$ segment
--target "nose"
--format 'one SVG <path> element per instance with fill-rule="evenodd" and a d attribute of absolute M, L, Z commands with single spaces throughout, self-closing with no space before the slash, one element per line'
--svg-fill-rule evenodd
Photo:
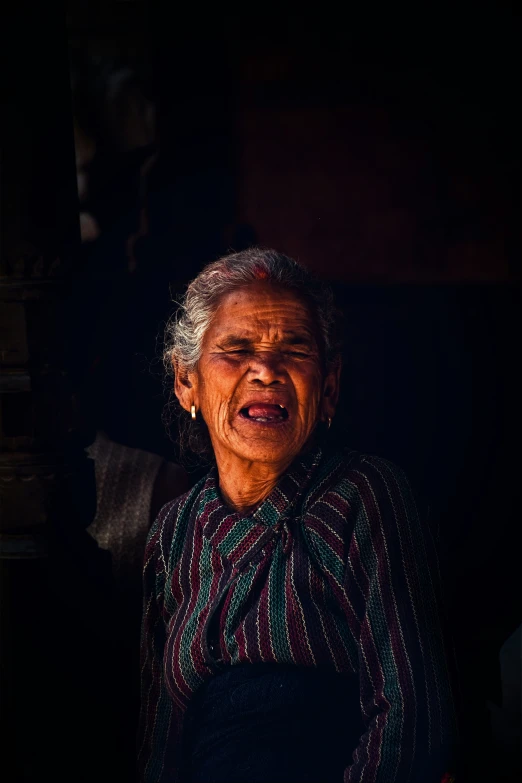
<path fill-rule="evenodd" d="M 277 351 L 262 351 L 254 354 L 251 360 L 248 372 L 248 380 L 253 383 L 257 383 L 265 385 L 282 384 L 286 383 L 286 370 L 284 366 L 283 357 Z"/>

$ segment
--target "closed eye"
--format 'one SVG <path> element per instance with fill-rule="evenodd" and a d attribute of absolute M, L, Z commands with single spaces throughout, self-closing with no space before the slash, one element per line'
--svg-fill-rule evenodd
<path fill-rule="evenodd" d="M 227 355 L 238 356 L 243 356 L 248 355 L 252 353 L 252 349 L 243 349 L 240 348 L 236 349 L 231 349 L 224 351 Z M 283 351 L 284 355 L 297 358 L 310 358 L 310 353 L 303 351 Z"/>

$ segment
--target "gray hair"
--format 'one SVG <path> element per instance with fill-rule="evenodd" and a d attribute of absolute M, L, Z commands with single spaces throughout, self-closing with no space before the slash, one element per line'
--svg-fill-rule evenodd
<path fill-rule="evenodd" d="M 189 371 L 196 367 L 201 355 L 204 336 L 223 297 L 232 291 L 258 280 L 271 282 L 285 289 L 293 291 L 307 302 L 318 327 L 321 353 L 325 366 L 330 366 L 340 360 L 341 353 L 340 326 L 341 314 L 335 305 L 331 288 L 319 281 L 302 265 L 290 258 L 273 250 L 254 247 L 240 252 L 227 255 L 207 265 L 188 286 L 177 310 L 168 321 L 165 330 L 163 358 L 167 372 L 173 375 L 175 362 Z M 181 420 L 180 439 L 182 450 L 187 444 L 194 453 L 208 453 L 208 432 L 205 438 L 200 429 L 185 416 Z"/>
<path fill-rule="evenodd" d="M 243 251 L 225 256 L 207 265 L 189 285 L 176 313 L 170 318 L 166 326 L 163 358 L 167 371 L 172 372 L 174 360 L 188 370 L 194 370 L 200 358 L 204 336 L 223 297 L 232 291 L 255 281 L 265 280 L 294 291 L 308 302 L 317 321 L 323 357 L 328 364 L 339 358 L 341 347 L 338 333 L 339 313 L 335 306 L 331 289 L 314 278 L 306 268 L 289 257 L 269 249 L 251 248 Z"/>

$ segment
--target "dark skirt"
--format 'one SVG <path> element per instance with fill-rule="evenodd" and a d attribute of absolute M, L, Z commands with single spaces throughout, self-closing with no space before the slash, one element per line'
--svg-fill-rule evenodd
<path fill-rule="evenodd" d="M 212 678 L 195 695 L 185 716 L 183 782 L 189 783 L 342 783 L 344 769 L 351 763 L 352 753 L 364 731 L 360 713 L 358 679 L 352 675 L 342 675 L 327 671 L 270 664 L 245 665 L 227 668 Z"/>

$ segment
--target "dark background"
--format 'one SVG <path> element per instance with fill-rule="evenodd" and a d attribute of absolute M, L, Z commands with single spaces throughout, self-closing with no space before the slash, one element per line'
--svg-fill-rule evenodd
<path fill-rule="evenodd" d="M 64 45 L 131 64 L 157 108 L 158 157 L 148 183 L 149 230 L 138 246 L 138 269 L 131 277 L 120 271 L 115 260 L 121 251 L 121 217 L 108 222 L 104 237 L 78 262 L 66 317 L 76 348 L 68 353 L 70 374 L 81 387 L 92 359 L 102 355 L 103 402 L 96 414 L 113 439 L 178 459 L 160 419 L 165 397 L 157 337 L 171 309 L 169 290 L 180 291 L 209 259 L 256 242 L 293 255 L 332 283 L 345 315 L 346 351 L 342 398 L 334 424 L 351 446 L 397 461 L 410 474 L 439 538 L 448 610 L 464 711 L 466 780 L 501 780 L 500 762 L 491 737 L 487 700 L 500 704 L 499 648 L 520 622 L 519 434 L 519 96 L 518 17 L 510 3 L 397 13 L 337 11 L 314 7 L 311 11 L 184 9 L 140 1 L 69 3 L 66 17 L 24 19 L 15 64 L 29 58 L 32 75 L 19 78 L 32 89 L 26 116 L 43 112 L 54 99 L 59 122 L 44 146 L 47 175 L 74 165 L 72 154 L 64 159 L 63 146 L 72 143 Z M 75 255 L 74 204 L 59 195 L 50 207 L 41 188 L 36 204 L 25 210 L 47 227 L 39 236 L 61 236 L 62 253 Z M 25 719 L 38 697 L 26 692 L 13 741 L 18 757 L 33 745 L 58 749 L 63 716 L 57 718 L 55 740 Z M 77 721 L 94 749 L 99 738 L 95 714 Z M 17 777 L 12 780 L 37 780 L 38 757 Z M 47 218 L 58 202 L 61 224 L 51 229 Z M 37 75 L 38 62 L 57 61 L 46 77 Z M 53 668 L 57 696 L 66 686 Z M 74 671 L 75 650 L 64 653 Z M 58 74 L 63 74 L 63 89 L 56 91 Z M 30 220 L 24 236 L 37 233 Z M 18 644 L 25 650 L 23 629 Z"/>

